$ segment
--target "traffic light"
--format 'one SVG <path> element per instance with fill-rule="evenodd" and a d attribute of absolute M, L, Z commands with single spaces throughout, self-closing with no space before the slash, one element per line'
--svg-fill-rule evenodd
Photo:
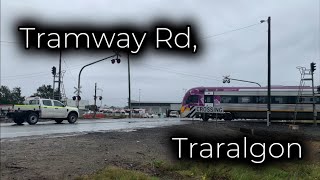
<path fill-rule="evenodd" d="M 316 63 L 313 62 L 310 64 L 311 68 L 311 72 L 314 72 L 316 69 Z"/>
<path fill-rule="evenodd" d="M 116 59 L 112 59 L 111 61 L 113 65 L 116 61 L 118 64 L 122 61 L 118 58 Z"/>
<path fill-rule="evenodd" d="M 223 79 L 223 83 L 230 83 L 230 79 L 226 77 Z"/>
<path fill-rule="evenodd" d="M 52 74 L 55 75 L 56 75 L 56 67 L 54 65 L 52 68 Z"/>

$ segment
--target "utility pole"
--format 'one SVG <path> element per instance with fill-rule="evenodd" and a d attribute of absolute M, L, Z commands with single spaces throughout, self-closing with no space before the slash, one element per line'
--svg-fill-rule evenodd
<path fill-rule="evenodd" d="M 97 110 L 96 106 L 96 102 L 97 96 L 96 97 L 97 87 L 97 83 L 95 83 L 95 88 L 94 101 L 94 114 L 93 118 L 95 118 L 96 114 L 96 108 Z"/>
<path fill-rule="evenodd" d="M 58 99 L 56 99 L 60 101 L 61 99 L 61 89 L 60 91 L 61 83 L 61 48 L 60 50 L 59 53 L 60 51 L 59 65 L 59 73 L 58 77 L 59 75 L 58 79 L 59 77 L 58 82 Z"/>
<path fill-rule="evenodd" d="M 267 126 L 270 126 L 271 112 L 271 17 L 269 16 L 267 20 L 268 26 L 268 93 L 267 104 Z M 259 22 L 263 23 L 267 21 L 266 20 L 262 20 Z"/>
<path fill-rule="evenodd" d="M 139 110 L 141 108 L 140 99 L 141 88 L 140 90 L 139 88 Z"/>
<path fill-rule="evenodd" d="M 133 117 L 132 116 L 131 109 L 131 82 L 130 78 L 131 80 L 130 75 L 130 66 L 129 51 L 127 55 L 128 63 L 128 93 L 129 91 L 128 106 L 130 111 L 129 112 L 129 118 Z"/>
<path fill-rule="evenodd" d="M 268 20 L 268 104 L 267 121 L 267 126 L 270 126 L 271 110 L 271 18 L 269 15 Z"/>

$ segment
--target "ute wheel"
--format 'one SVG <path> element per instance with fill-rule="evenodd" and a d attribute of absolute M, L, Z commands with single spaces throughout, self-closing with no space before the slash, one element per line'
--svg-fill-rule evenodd
<path fill-rule="evenodd" d="M 55 122 L 59 124 L 61 124 L 63 120 L 64 119 L 55 119 Z"/>
<path fill-rule="evenodd" d="M 27 121 L 29 125 L 33 125 L 37 123 L 39 119 L 39 118 L 38 114 L 34 113 L 30 113 L 27 119 Z"/>
<path fill-rule="evenodd" d="M 71 124 L 75 123 L 77 121 L 78 117 L 78 115 L 76 113 L 72 112 L 68 115 L 68 122 Z"/>
<path fill-rule="evenodd" d="M 13 120 L 16 124 L 21 125 L 23 125 L 24 121 L 24 119 L 22 119 L 14 118 Z"/>

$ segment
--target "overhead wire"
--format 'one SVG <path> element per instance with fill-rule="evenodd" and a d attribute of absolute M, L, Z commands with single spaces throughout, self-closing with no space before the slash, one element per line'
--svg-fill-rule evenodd
<path fill-rule="evenodd" d="M 226 31 L 221 33 L 210 35 L 202 37 L 202 39 L 207 39 L 223 35 L 229 33 L 242 30 L 250 28 L 254 26 L 260 25 L 262 23 L 256 23 L 254 24 L 253 24 L 246 26 L 231 30 Z"/>

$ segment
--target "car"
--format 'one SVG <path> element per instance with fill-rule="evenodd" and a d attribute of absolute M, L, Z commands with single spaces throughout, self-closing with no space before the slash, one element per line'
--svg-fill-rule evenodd
<path fill-rule="evenodd" d="M 173 117 L 178 118 L 180 116 L 178 111 L 171 111 L 169 115 L 169 117 Z"/>
<path fill-rule="evenodd" d="M 66 106 L 62 103 L 61 102 L 56 100 L 48 99 L 37 97 L 34 97 L 27 99 L 24 105 L 13 105 L 10 112 L 6 113 L 8 118 L 12 118 L 15 123 L 19 125 L 23 124 L 26 121 L 28 124 L 33 125 L 37 123 L 39 119 L 52 119 L 56 121 L 58 123 L 62 123 L 63 120 L 67 120 L 70 124 L 72 124 L 76 122 L 79 116 L 79 112 L 78 108 Z"/>

